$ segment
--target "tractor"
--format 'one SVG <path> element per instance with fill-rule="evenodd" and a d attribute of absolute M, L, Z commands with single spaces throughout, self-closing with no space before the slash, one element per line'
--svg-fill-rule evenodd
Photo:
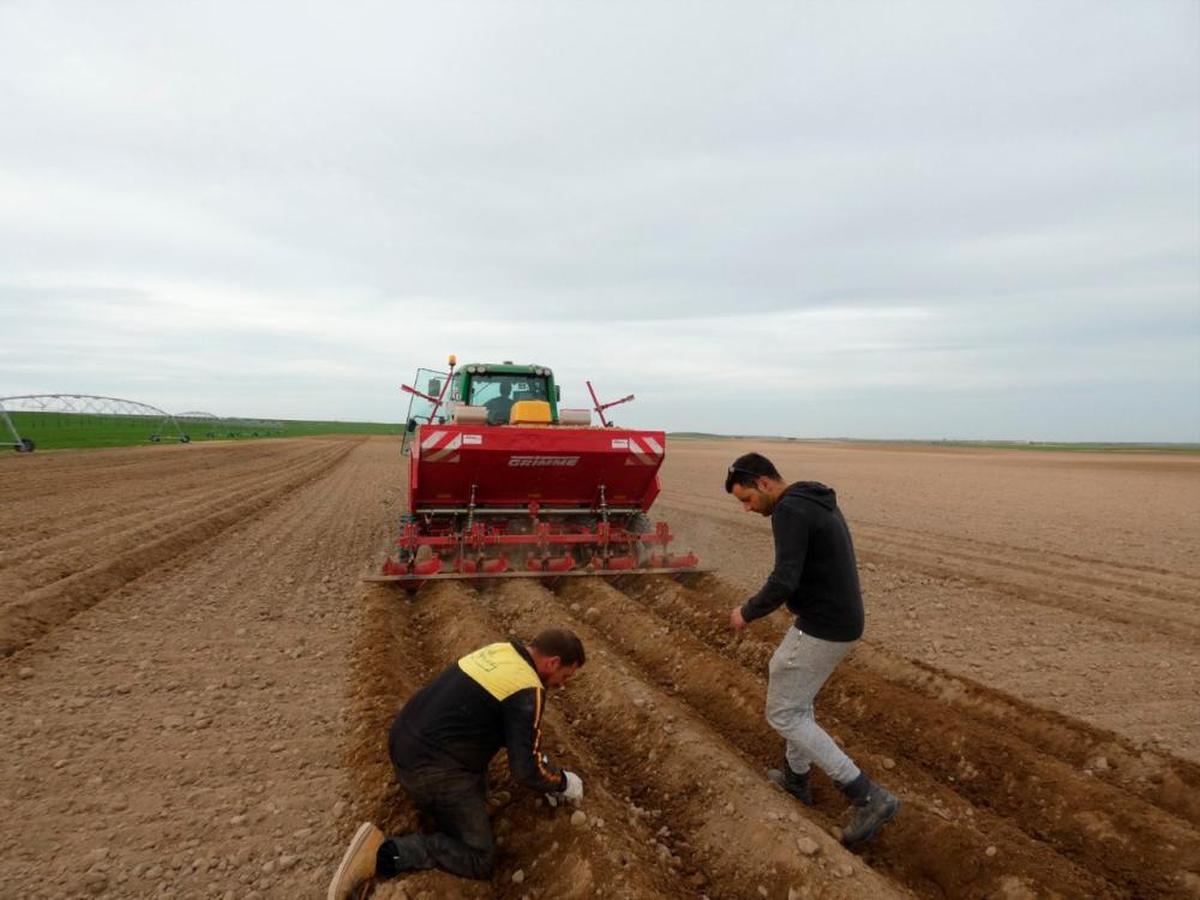
<path fill-rule="evenodd" d="M 401 582 L 414 590 L 426 581 L 441 579 L 542 578 L 581 575 L 610 576 L 631 573 L 676 573 L 700 571 L 695 553 L 674 554 L 669 551 L 674 538 L 665 522 L 652 523 L 647 514 L 660 491 L 659 472 L 665 453 L 665 432 L 617 428 L 605 415 L 607 409 L 634 399 L 632 395 L 601 404 L 589 380 L 592 408 L 564 408 L 552 370 L 539 365 L 476 363 L 460 367 L 451 355 L 447 372 L 419 369 L 414 384 L 401 386 L 411 396 L 404 445 L 409 467 L 409 505 L 401 521 L 396 548 L 375 580 Z"/>

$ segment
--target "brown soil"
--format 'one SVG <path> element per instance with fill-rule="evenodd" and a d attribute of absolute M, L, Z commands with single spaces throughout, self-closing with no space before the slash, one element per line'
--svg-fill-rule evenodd
<path fill-rule="evenodd" d="M 743 513 L 723 491 L 724 470 L 732 456 L 756 447 L 769 453 L 787 478 L 822 481 L 835 487 L 855 537 L 867 603 L 868 640 L 897 654 L 957 674 L 1124 735 L 1145 746 L 1200 762 L 1200 553 L 1200 456 L 1057 453 L 812 444 L 676 441 L 665 463 L 664 494 L 654 511 L 704 551 L 704 562 L 717 566 L 722 580 L 746 593 L 756 590 L 772 563 L 768 521 Z"/>
<path fill-rule="evenodd" d="M 490 885 L 428 873 L 376 890 L 382 899 L 571 897 L 1200 896 L 1200 520 L 1200 460 L 1190 457 L 1070 455 L 780 443 L 765 447 L 787 475 L 834 484 L 856 537 L 868 605 L 868 636 L 819 697 L 818 714 L 850 754 L 904 797 L 902 815 L 859 854 L 846 852 L 831 834 L 846 814 L 832 785 L 819 781 L 817 808 L 805 809 L 763 779 L 782 749 L 762 717 L 766 660 L 788 621 L 782 612 L 734 637 L 725 628 L 729 609 L 757 587 L 771 563 L 768 522 L 746 515 L 721 491 L 725 465 L 749 444 L 677 441 L 669 448 L 662 499 L 655 510 L 719 573 L 681 578 L 432 584 L 413 597 L 359 579 L 377 570 L 403 506 L 403 469 L 392 441 L 333 438 L 0 456 L 0 880 L 6 896 L 320 897 L 347 835 L 365 817 L 402 831 L 417 821 L 392 779 L 383 736 L 402 699 L 447 662 L 483 643 L 564 622 L 585 638 L 590 664 L 548 707 L 548 750 L 586 778 L 585 823 L 512 784 L 499 758 L 489 780 L 501 861 Z"/>

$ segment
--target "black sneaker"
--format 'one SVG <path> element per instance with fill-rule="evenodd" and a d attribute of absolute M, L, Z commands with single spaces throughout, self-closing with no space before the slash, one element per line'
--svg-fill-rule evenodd
<path fill-rule="evenodd" d="M 814 806 L 810 780 L 810 771 L 799 775 L 793 771 L 785 759 L 782 769 L 768 769 L 767 778 L 807 806 Z"/>
<path fill-rule="evenodd" d="M 901 801 L 882 786 L 872 782 L 868 793 L 862 800 L 854 803 L 852 820 L 842 831 L 842 840 L 845 845 L 850 846 L 860 844 L 872 838 L 882 826 L 895 817 L 901 805 Z"/>

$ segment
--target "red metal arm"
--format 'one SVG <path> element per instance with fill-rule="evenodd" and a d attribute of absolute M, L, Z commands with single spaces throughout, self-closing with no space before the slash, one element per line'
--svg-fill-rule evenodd
<path fill-rule="evenodd" d="M 594 403 L 594 408 L 597 412 L 604 427 L 608 427 L 609 423 L 604 414 L 604 410 L 634 400 L 635 396 L 631 394 L 620 399 L 603 404 L 601 404 L 589 380 L 585 382 Z"/>

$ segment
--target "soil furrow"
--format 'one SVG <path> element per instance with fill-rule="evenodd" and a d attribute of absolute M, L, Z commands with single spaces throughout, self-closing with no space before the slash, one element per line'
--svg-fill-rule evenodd
<path fill-rule="evenodd" d="M 985 560 L 955 559 L 953 565 L 947 565 L 946 554 L 936 546 L 919 548 L 876 538 L 862 559 L 937 577 L 950 574 L 959 579 L 1020 600 L 1074 612 L 1082 612 L 1094 618 L 1142 628 L 1156 628 L 1165 633 L 1195 638 L 1200 636 L 1200 610 L 1191 596 L 1182 596 L 1166 588 L 1156 588 L 1145 584 L 1122 590 L 1113 584 L 1060 570 L 1013 567 L 1008 560 Z"/>
<path fill-rule="evenodd" d="M 1093 778 L 1108 783 L 1193 825 L 1200 828 L 1200 765 L 1139 748 L 1114 733 L 1095 728 L 1063 715 L 1040 709 L 1011 696 L 915 662 L 904 660 L 874 645 L 861 645 L 855 652 L 854 665 L 873 672 L 881 678 L 919 692 L 933 700 L 1003 732 L 1012 733 L 1034 747 Z"/>
<path fill-rule="evenodd" d="M 396 446 L 390 441 L 354 442 L 345 460 L 214 537 L 201 552 L 180 556 L 115 590 L 37 643 L 0 662 L 0 733 L 5 736 L 0 768 L 0 893 L 27 898 L 104 897 L 306 897 L 322 895 L 343 845 L 333 822 L 350 796 L 346 770 L 339 765 L 345 660 L 352 636 L 357 580 L 370 564 L 364 549 L 381 545 L 394 526 L 386 506 Z"/>
<path fill-rule="evenodd" d="M 284 482 L 290 482 L 330 467 L 348 453 L 348 444 L 311 453 L 245 478 L 223 479 L 216 486 L 212 485 L 193 502 L 188 496 L 177 497 L 168 488 L 162 491 L 155 506 L 139 514 L 120 517 L 90 530 L 80 527 L 51 554 L 35 551 L 23 572 L 27 578 L 43 586 L 71 576 L 92 559 L 140 545 L 180 526 L 215 511 L 228 508 Z"/>
<path fill-rule="evenodd" d="M 1107 563 L 1113 575 L 1099 574 L 1091 560 L 1084 562 L 1065 554 L 958 538 L 938 532 L 910 531 L 855 522 L 855 534 L 863 562 L 885 563 L 894 570 L 908 570 L 936 577 L 951 576 L 1026 601 L 1127 625 L 1155 627 L 1167 634 L 1200 639 L 1200 575 L 1151 567 L 1125 572 L 1119 563 Z M 670 501 L 672 508 L 719 520 L 729 528 L 737 530 L 736 520 L 726 512 L 714 512 L 712 504 Z"/>
<path fill-rule="evenodd" d="M 972 804 L 1008 819 L 1033 839 L 1048 843 L 1056 852 L 1103 876 L 1121 890 L 1145 894 L 1163 894 L 1179 890 L 1189 873 L 1200 869 L 1200 833 L 1186 820 L 1043 753 L 1039 745 L 1026 743 L 1013 733 L 951 713 L 948 708 L 858 666 L 852 658 L 837 671 L 821 695 L 823 714 L 833 723 L 843 723 L 872 753 L 923 761 L 926 768 Z M 689 589 L 660 580 L 652 589 L 622 584 L 627 593 L 689 629 L 711 647 L 756 672 L 764 672 L 775 640 L 761 628 L 730 639 L 723 621 L 734 604 L 732 590 L 715 591 L 712 578 L 704 580 L 707 590 Z"/>
<path fill-rule="evenodd" d="M 214 466 L 223 468 L 231 462 L 261 455 L 265 442 L 240 444 L 194 444 L 183 446 L 166 445 L 98 450 L 39 451 L 31 456 L 12 454 L 16 458 L 0 457 L 0 500 L 23 502 L 30 498 L 44 501 L 60 495 L 74 495 L 81 486 L 88 490 L 121 481 L 155 481 L 161 476 L 175 474 L 181 466 L 192 466 L 199 454 Z"/>
<path fill-rule="evenodd" d="M 629 805 L 610 794 L 603 780 L 589 780 L 583 809 L 588 819 L 582 826 L 570 824 L 571 808 L 554 808 L 511 781 L 502 753 L 489 772 L 490 798 L 498 847 L 497 871 L 487 896 L 519 898 L 534 890 L 547 897 L 581 898 L 602 890 L 606 895 L 625 898 L 686 896 L 692 891 L 656 852 L 653 828 L 630 813 Z M 457 658 L 485 644 L 505 639 L 504 630 L 491 625 L 475 600 L 459 586 L 441 585 L 423 593 L 415 604 L 402 599 L 400 592 L 377 587 L 368 608 L 372 620 L 363 625 L 373 644 L 384 643 L 389 649 L 361 647 L 360 659 L 385 661 L 392 648 L 408 647 L 402 676 L 410 691 Z M 374 769 L 374 805 L 383 820 L 410 829 L 415 820 L 402 794 L 392 783 L 390 768 L 368 758 L 372 750 L 386 762 L 385 734 L 391 717 L 407 696 L 386 673 L 369 663 L 361 674 L 367 685 L 368 713 L 359 732 L 357 769 L 365 763 Z M 547 704 L 544 737 L 556 760 L 584 771 L 595 771 L 585 747 L 579 747 L 553 701 Z M 446 888 L 455 882 L 446 876 L 431 873 L 407 877 L 395 884 L 410 894 L 422 889 Z M 511 875 L 520 869 L 525 877 L 515 883 Z M 383 792 L 379 791 L 379 777 L 386 770 Z M 407 812 L 397 821 L 396 807 Z"/>
<path fill-rule="evenodd" d="M 120 495 L 114 495 L 112 481 L 104 482 L 92 490 L 75 491 L 71 496 L 71 503 L 76 512 L 69 518 L 47 520 L 44 499 L 23 503 L 8 504 L 0 516 L 0 526 L 6 530 L 5 551 L 0 553 L 0 566 L 15 566 L 32 559 L 52 557 L 91 537 L 125 530 L 126 523 L 153 522 L 162 511 L 197 504 L 211 504 L 214 499 L 214 486 L 210 466 L 202 464 L 166 471 L 154 479 L 137 478 L 125 485 Z M 304 464 L 307 459 L 321 454 L 321 447 L 309 446 L 268 459 L 249 458 L 221 469 L 221 488 L 256 482 L 267 476 L 277 476 L 282 469 Z M 25 528 L 15 526 L 24 522 Z"/>
<path fill-rule="evenodd" d="M 128 522 L 147 524 L 165 509 L 185 509 L 193 502 L 212 504 L 215 491 L 228 491 L 279 477 L 283 472 L 301 467 L 337 451 L 337 447 L 326 444 L 305 446 L 255 466 L 233 465 L 217 473 L 209 466 L 202 464 L 179 467 L 149 482 L 109 483 L 103 489 L 76 491 L 67 501 L 71 510 L 71 516 L 54 516 L 56 505 L 38 501 L 26 508 L 20 505 L 5 507 L 0 516 L 0 526 L 5 527 L 3 563 L 10 565 L 25 557 L 51 556 L 71 547 L 72 540 L 108 532 L 128 530 Z M 26 524 L 24 529 L 13 528 L 19 522 Z"/>
<path fill-rule="evenodd" d="M 1000 551 L 995 555 L 971 554 L 939 544 L 933 536 L 921 543 L 860 529 L 864 533 L 863 545 L 867 548 L 866 555 L 914 564 L 921 569 L 951 572 L 979 583 L 1009 580 L 1020 586 L 1064 582 L 1083 593 L 1095 593 L 1123 599 L 1140 610 L 1157 609 L 1159 617 L 1169 620 L 1176 618 L 1192 623 L 1198 621 L 1195 614 L 1200 603 L 1200 587 L 1190 579 L 1141 574 L 1117 577 L 1070 565 L 1061 560 L 1043 560 L 1036 564 L 1015 561 L 1011 554 Z"/>
<path fill-rule="evenodd" d="M 668 811 L 675 832 L 684 836 L 690 863 L 701 866 L 713 886 L 705 892 L 714 897 L 747 897 L 761 886 L 773 898 L 814 891 L 823 896 L 889 897 L 903 890 L 871 870 L 819 827 L 798 815 L 792 802 L 771 785 L 738 752 L 680 702 L 637 676 L 592 628 L 581 623 L 574 628 L 591 650 L 586 694 L 570 695 L 562 701 L 572 714 L 572 729 L 584 738 L 596 754 L 609 761 L 608 778 L 628 785 L 627 791 L 639 803 Z M 511 628 L 522 632 L 538 628 L 554 601 L 543 586 L 528 581 L 506 583 L 486 592 L 482 601 Z"/>
<path fill-rule="evenodd" d="M 1182 589 L 1200 584 L 1200 574 L 1179 570 L 1060 552 L 1037 548 L 964 537 L 940 532 L 898 528 L 894 526 L 860 521 L 856 528 L 868 544 L 878 540 L 891 540 L 911 550 L 934 546 L 958 560 L 986 563 L 1002 558 L 1007 562 L 1015 559 L 1027 571 L 1057 577 L 1062 574 L 1069 574 L 1073 577 L 1094 579 L 1097 584 L 1116 584 L 1132 591 L 1143 590 L 1147 576 L 1168 582 L 1171 588 Z"/>
<path fill-rule="evenodd" d="M 548 707 L 546 749 L 585 776 L 587 827 L 575 828 L 508 780 L 501 756 L 489 777 L 502 858 L 495 882 L 478 885 L 430 873 L 382 887 L 374 900 L 544 900 L 557 895 L 739 898 L 860 895 L 1200 897 L 1200 769 L 1196 737 L 1200 714 L 1200 566 L 1196 566 L 1200 457 L 1105 456 L 672 439 L 652 520 L 662 520 L 720 576 L 561 582 L 551 593 L 537 583 L 426 585 L 411 603 L 390 588 L 356 581 L 378 570 L 403 510 L 405 468 L 394 439 L 320 438 L 0 455 L 0 605 L 46 591 L 52 630 L 0 662 L 0 881 L 11 895 L 49 900 L 65 896 L 319 896 L 354 826 L 371 816 L 400 831 L 414 821 L 386 760 L 386 726 L 403 698 L 459 653 L 511 633 L 524 636 L 547 624 L 573 624 L 588 643 L 589 665 Z M 762 718 L 766 662 L 789 618 L 782 612 L 735 638 L 727 629 L 728 611 L 759 585 L 771 562 L 771 522 L 742 513 L 721 487 L 729 459 L 748 449 L 767 453 L 787 474 L 835 485 L 857 542 L 870 631 L 817 700 L 822 723 L 867 768 L 906 799 L 900 818 L 853 856 L 825 832 L 845 817 L 840 795 L 818 775 L 818 808 L 808 810 L 763 780 L 781 745 Z M 84 608 L 66 620 L 56 604 L 76 595 Z"/>
<path fill-rule="evenodd" d="M 866 846 L 862 855 L 875 869 L 927 896 L 991 896 L 1016 878 L 1040 895 L 1058 892 L 1067 895 L 1100 896 L 1114 892 L 1099 876 L 1085 872 L 1006 821 L 970 804 L 924 769 L 923 760 L 909 760 L 895 753 L 895 772 L 884 771 L 878 754 L 867 760 L 856 734 L 843 733 L 844 744 L 875 776 L 901 787 L 906 801 L 903 817 L 887 829 L 886 838 Z M 557 592 L 575 620 L 582 616 L 659 685 L 681 699 L 733 744 L 766 768 L 779 765 L 782 742 L 764 720 L 766 680 L 720 654 L 688 632 L 659 617 L 618 590 L 597 580 L 563 585 Z M 845 818 L 846 805 L 840 794 L 826 786 L 820 808 L 822 825 L 829 826 Z"/>
<path fill-rule="evenodd" d="M 868 548 L 878 539 L 887 539 L 915 550 L 936 546 L 942 554 L 970 561 L 989 562 L 1001 557 L 1055 575 L 1076 569 L 1084 576 L 1121 581 L 1132 590 L 1140 589 L 1146 576 L 1156 576 L 1178 584 L 1171 587 L 1183 587 L 1200 584 L 1200 573 L 1107 558 L 963 536 L 937 530 L 904 528 L 857 514 L 855 518 L 855 532 L 861 546 Z M 716 500 L 699 500 L 685 493 L 668 489 L 663 492 L 663 503 L 684 512 L 726 522 L 738 528 L 746 527 L 739 512 L 731 509 L 727 497 Z"/>
<path fill-rule="evenodd" d="M 88 547 L 90 557 L 100 556 L 101 560 L 51 584 L 31 591 L 4 609 L 0 625 L 0 655 L 8 655 L 95 603 L 120 586 L 144 575 L 154 567 L 194 555 L 203 544 L 283 497 L 326 473 L 353 449 L 354 443 L 346 443 L 323 454 L 315 461 L 278 475 L 264 487 L 255 487 L 230 497 L 206 514 L 187 511 L 158 523 L 151 529 L 118 538 L 100 554 Z"/>
<path fill-rule="evenodd" d="M 1138 748 L 1113 733 L 1037 707 L 1013 697 L 919 663 L 902 660 L 865 642 L 856 649 L 850 666 L 871 671 L 885 681 L 922 694 L 961 717 L 972 718 L 990 731 L 1016 736 L 1038 752 L 1180 818 L 1194 827 L 1200 826 L 1200 765 Z M 771 636 L 752 629 L 735 638 L 724 627 L 724 617 L 742 596 L 716 578 L 704 577 L 689 588 L 664 579 L 622 584 L 625 593 L 688 627 L 711 646 L 752 669 L 763 672 L 774 646 Z M 782 611 L 775 616 L 781 624 L 791 621 Z"/>
<path fill-rule="evenodd" d="M 420 829 L 420 817 L 396 783 L 387 752 L 386 732 L 396 711 L 423 683 L 425 671 L 408 630 L 409 617 L 395 591 L 377 585 L 360 587 L 360 617 L 347 685 L 349 703 L 343 760 L 351 776 L 357 802 L 337 826 L 347 840 L 363 819 L 375 822 L 385 833 L 396 834 Z M 416 898 L 421 888 L 431 890 L 435 896 L 485 898 L 493 896 L 490 884 L 473 884 L 430 873 L 398 881 L 408 897 Z M 371 895 L 378 900 L 401 894 L 393 885 L 381 884 Z"/>

